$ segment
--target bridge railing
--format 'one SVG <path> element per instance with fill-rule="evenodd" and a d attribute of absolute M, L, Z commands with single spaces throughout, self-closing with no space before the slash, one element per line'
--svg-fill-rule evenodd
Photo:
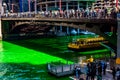
<path fill-rule="evenodd" d="M 117 15 L 117 13 L 115 12 L 111 12 L 108 14 L 105 13 L 101 11 L 102 12 L 97 12 L 93 11 L 93 12 L 80 11 L 76 11 L 72 10 L 74 11 L 70 10 L 72 11 L 65 11 L 61 12 L 57 11 L 47 11 L 37 12 L 37 14 L 34 12 L 29 12 L 15 13 L 6 13 L 0 16 L 3 18 L 42 18 L 40 17 L 45 18 L 43 17 L 52 18 L 65 18 L 69 19 L 70 18 L 81 19 L 85 18 L 90 19 L 116 19 Z"/>

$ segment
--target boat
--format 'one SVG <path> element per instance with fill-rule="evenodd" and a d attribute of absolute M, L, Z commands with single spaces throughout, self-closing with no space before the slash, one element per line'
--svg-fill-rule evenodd
<path fill-rule="evenodd" d="M 69 43 L 68 46 L 69 49 L 74 50 L 79 50 L 86 49 L 97 48 L 103 46 L 99 43 L 108 43 L 107 39 L 106 41 L 104 37 L 95 37 L 93 38 L 83 38 L 75 40 L 74 41 Z"/>

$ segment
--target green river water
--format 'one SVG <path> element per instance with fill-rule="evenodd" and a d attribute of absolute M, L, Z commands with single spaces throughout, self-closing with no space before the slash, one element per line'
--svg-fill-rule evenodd
<path fill-rule="evenodd" d="M 54 76 L 47 73 L 46 64 L 50 62 L 56 61 L 69 62 L 79 62 L 82 57 L 88 58 L 92 55 L 95 59 L 108 58 L 109 58 L 109 50 L 108 50 L 105 48 L 100 49 L 96 50 L 86 51 L 80 52 L 76 52 L 68 50 L 67 45 L 70 42 L 74 39 L 80 38 L 95 37 L 92 35 L 80 35 L 78 36 L 69 36 L 59 37 L 49 38 L 31 39 L 23 40 L 5 41 L 0 41 L 0 80 L 70 80 L 69 77 L 70 76 L 67 76 L 59 78 L 54 77 Z"/>

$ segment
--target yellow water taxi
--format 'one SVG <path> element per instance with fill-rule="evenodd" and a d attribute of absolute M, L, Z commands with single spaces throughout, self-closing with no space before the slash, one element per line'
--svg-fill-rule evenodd
<path fill-rule="evenodd" d="M 93 48 L 100 47 L 102 45 L 99 43 L 103 42 L 101 43 L 107 43 L 109 41 L 107 41 L 102 37 L 97 37 L 93 38 L 87 38 L 77 39 L 77 40 L 72 42 L 68 44 L 68 48 L 70 49 L 77 50 L 89 48 Z"/>

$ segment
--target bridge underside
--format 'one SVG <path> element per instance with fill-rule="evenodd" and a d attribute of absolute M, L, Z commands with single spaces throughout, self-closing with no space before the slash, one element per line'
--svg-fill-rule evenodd
<path fill-rule="evenodd" d="M 58 22 L 52 21 L 54 22 L 48 21 L 29 21 L 31 20 L 26 21 L 12 20 L 14 21 L 8 20 L 6 20 L 2 21 L 2 26 L 5 26 L 1 28 L 3 29 L 2 30 L 3 40 L 15 39 L 17 36 L 17 38 L 26 37 L 26 38 L 29 37 L 42 36 L 40 35 L 44 36 L 49 33 L 51 29 L 52 30 L 54 34 L 54 27 L 57 27 L 62 26 L 64 28 L 68 28 L 66 27 L 79 29 L 86 30 L 92 32 L 93 32 L 106 38 L 111 44 L 110 46 L 114 46 L 113 47 L 116 51 L 117 37 L 116 33 L 117 31 L 117 23 L 90 23 L 92 22 L 80 23 L 79 21 L 77 22 L 64 22 L 60 21 Z M 112 32 L 112 35 L 104 34 L 108 32 Z"/>

